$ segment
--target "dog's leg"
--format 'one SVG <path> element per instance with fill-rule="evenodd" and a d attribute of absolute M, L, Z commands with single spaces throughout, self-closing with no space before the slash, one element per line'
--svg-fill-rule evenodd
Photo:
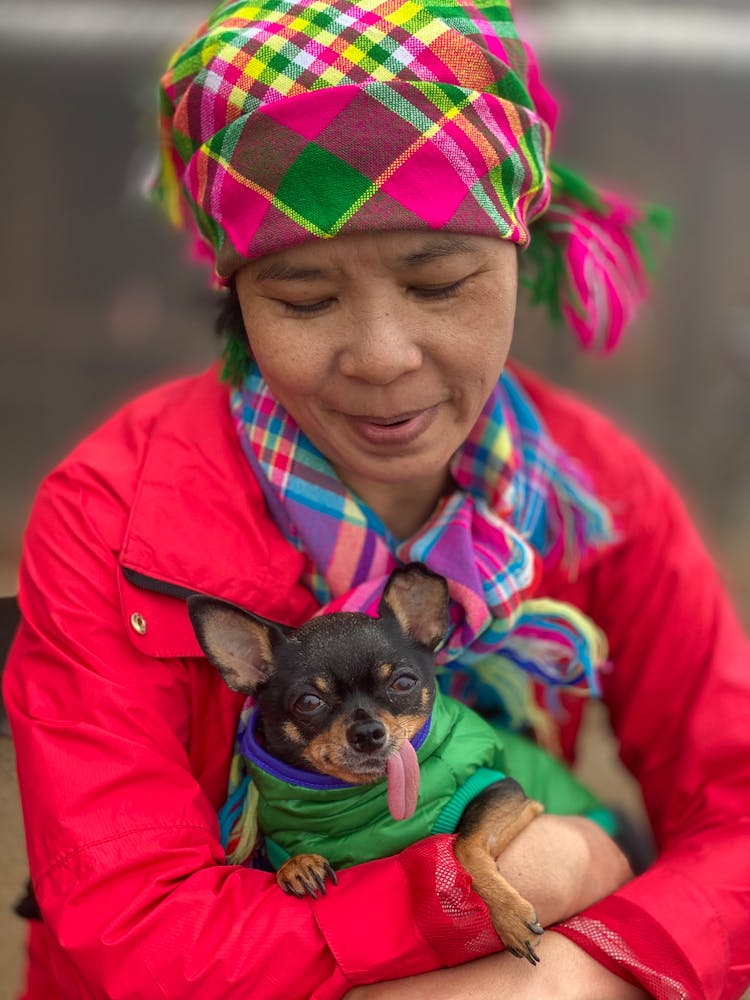
<path fill-rule="evenodd" d="M 506 779 L 488 787 L 467 806 L 458 825 L 458 836 L 454 848 L 457 859 L 471 877 L 475 889 L 487 904 L 495 930 L 513 956 L 526 958 L 534 966 L 539 960 L 534 947 L 543 931 L 533 906 L 518 893 L 499 873 L 496 866 L 496 859 L 510 842 L 535 818 L 544 810 L 541 804 L 526 797 L 520 785 L 512 779 Z"/>

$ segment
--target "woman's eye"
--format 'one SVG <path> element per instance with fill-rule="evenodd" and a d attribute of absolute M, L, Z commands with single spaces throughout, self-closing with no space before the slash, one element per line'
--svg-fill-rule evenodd
<path fill-rule="evenodd" d="M 295 712 L 304 715 L 309 715 L 317 711 L 324 703 L 320 697 L 311 693 L 305 693 L 296 699 L 292 707 Z"/>
<path fill-rule="evenodd" d="M 396 693 L 401 694 L 407 693 L 411 691 L 417 686 L 418 682 L 417 678 L 409 674 L 401 674 L 393 679 L 389 685 L 389 689 Z"/>
<path fill-rule="evenodd" d="M 413 286 L 411 290 L 418 298 L 430 300 L 437 300 L 451 297 L 457 294 L 464 283 L 466 279 L 462 278 L 450 284 L 435 286 Z"/>
<path fill-rule="evenodd" d="M 317 314 L 325 311 L 334 301 L 333 297 L 310 303 L 296 303 L 279 300 L 288 313 L 299 316 L 308 316 Z"/>

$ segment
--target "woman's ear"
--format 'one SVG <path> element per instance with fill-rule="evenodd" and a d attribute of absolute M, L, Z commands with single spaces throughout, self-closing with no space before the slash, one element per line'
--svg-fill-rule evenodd
<path fill-rule="evenodd" d="M 387 583 L 380 602 L 379 611 L 393 614 L 402 630 L 416 641 L 434 652 L 446 634 L 449 623 L 448 609 L 449 605 L 448 587 L 445 579 L 429 570 L 422 563 L 411 563 L 404 567 L 394 570 Z"/>
<path fill-rule="evenodd" d="M 228 602 L 201 595 L 192 595 L 187 600 L 188 612 L 198 641 L 207 658 L 217 669 L 230 689 L 247 694 L 254 694 L 256 690 L 272 673 L 275 665 L 273 653 L 274 647 L 287 640 L 280 628 Z"/>

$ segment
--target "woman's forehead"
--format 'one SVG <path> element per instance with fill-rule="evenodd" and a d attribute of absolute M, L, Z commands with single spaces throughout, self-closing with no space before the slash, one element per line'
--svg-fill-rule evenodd
<path fill-rule="evenodd" d="M 252 262 L 241 270 L 257 280 L 310 280 L 334 271 L 347 270 L 358 264 L 377 264 L 393 270 L 407 269 L 421 266 L 450 257 L 478 257 L 502 253 L 502 247 L 513 252 L 514 246 L 492 238 L 443 232 L 400 231 L 354 234 L 303 243 Z"/>

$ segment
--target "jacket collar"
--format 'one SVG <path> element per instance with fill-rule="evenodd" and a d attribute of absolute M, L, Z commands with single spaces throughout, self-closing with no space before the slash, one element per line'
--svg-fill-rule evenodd
<path fill-rule="evenodd" d="M 120 558 L 120 595 L 128 633 L 141 652 L 160 657 L 201 655 L 188 618 L 185 600 L 190 593 L 205 593 L 228 600 L 272 620 L 297 625 L 314 613 L 318 605 L 300 580 L 306 559 L 285 540 L 267 513 L 262 493 L 242 452 L 230 412 L 228 387 L 219 380 L 216 366 L 203 375 L 176 382 L 161 390 L 164 401 L 150 427 Z"/>

